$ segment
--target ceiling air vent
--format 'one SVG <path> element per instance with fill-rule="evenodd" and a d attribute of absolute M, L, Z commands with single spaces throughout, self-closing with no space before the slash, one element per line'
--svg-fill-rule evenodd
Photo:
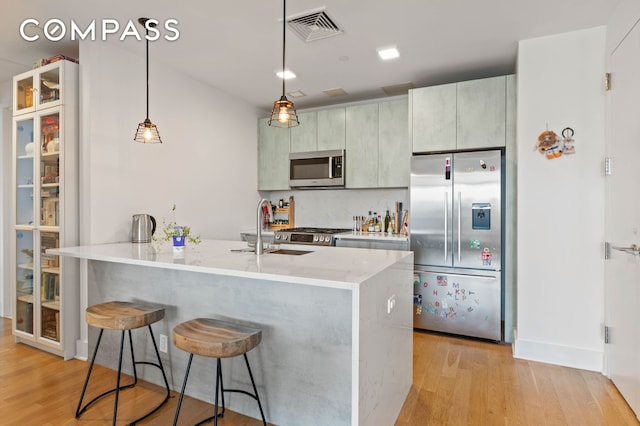
<path fill-rule="evenodd" d="M 287 20 L 289 28 L 305 42 L 309 42 L 341 34 L 343 32 L 325 12 L 323 9 L 320 9 L 289 18 Z"/>

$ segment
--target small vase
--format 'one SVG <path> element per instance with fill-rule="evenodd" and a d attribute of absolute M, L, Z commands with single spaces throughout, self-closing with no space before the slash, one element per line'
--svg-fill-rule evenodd
<path fill-rule="evenodd" d="M 173 241 L 173 246 L 176 247 L 184 247 L 185 243 L 185 237 L 181 235 L 177 236 L 174 236 L 172 237 Z"/>

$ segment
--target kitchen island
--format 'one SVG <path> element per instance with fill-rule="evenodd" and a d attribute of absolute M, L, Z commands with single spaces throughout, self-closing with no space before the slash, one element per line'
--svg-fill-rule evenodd
<path fill-rule="evenodd" d="M 171 331 L 178 323 L 198 317 L 209 317 L 236 321 L 263 330 L 262 343 L 249 354 L 268 422 L 282 425 L 393 425 L 412 384 L 412 306 L 413 254 L 409 252 L 310 246 L 285 246 L 305 253 L 286 254 L 266 253 L 258 257 L 253 253 L 232 251 L 246 248 L 245 242 L 204 240 L 200 245 L 187 247 L 184 256 L 175 256 L 170 245 L 157 250 L 150 244 L 119 243 L 56 249 L 57 254 L 86 259 L 86 303 L 90 305 L 108 300 L 145 301 L 166 306 L 165 319 L 154 325 L 155 333 L 171 336 Z M 186 394 L 209 402 L 213 401 L 214 365 L 210 359 L 196 358 Z M 179 389 L 189 355 L 170 345 L 162 361 L 171 368 L 168 376 L 173 388 Z M 242 358 L 223 361 L 224 387 L 234 388 L 250 386 Z M 254 400 L 230 393 L 226 398 L 229 409 L 257 418 L 259 414 Z M 102 342 L 115 350 L 101 350 L 97 362 L 112 368 L 116 365 L 118 333 L 107 333 Z M 160 384 L 154 372 L 144 370 L 143 379 Z M 89 347 L 96 343 L 97 330 L 89 329 Z"/>

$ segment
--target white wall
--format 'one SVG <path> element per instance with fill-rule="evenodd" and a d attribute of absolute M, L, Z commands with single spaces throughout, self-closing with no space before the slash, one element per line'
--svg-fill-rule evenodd
<path fill-rule="evenodd" d="M 10 212 L 11 208 L 12 144 L 12 81 L 0 82 L 0 193 L 0 309 L 0 317 L 10 317 L 12 312 L 11 303 L 10 269 L 9 260 L 11 221 Z"/>
<path fill-rule="evenodd" d="M 518 222 L 518 273 L 516 357 L 598 371 L 602 371 L 603 349 L 602 327 L 604 315 L 604 270 L 602 248 L 604 237 L 604 118 L 605 26 L 558 35 L 521 41 L 518 56 L 518 150 L 518 193 L 517 200 Z M 534 150 L 538 135 L 547 128 L 559 134 L 567 126 L 575 131 L 576 154 L 549 160 Z"/>
<path fill-rule="evenodd" d="M 145 47 L 139 42 L 139 54 L 133 54 L 114 44 L 82 42 L 80 48 L 81 72 L 81 236 L 83 245 L 130 240 L 131 216 L 136 213 L 151 213 L 161 223 L 163 218 L 172 220 L 171 205 L 177 204 L 177 222 L 189 226 L 204 238 L 239 239 L 240 228 L 253 225 L 257 200 L 257 112 L 255 108 L 227 93 L 189 78 L 151 60 L 150 67 L 150 119 L 157 125 L 164 144 L 144 145 L 132 141 L 137 126 L 145 117 Z"/>

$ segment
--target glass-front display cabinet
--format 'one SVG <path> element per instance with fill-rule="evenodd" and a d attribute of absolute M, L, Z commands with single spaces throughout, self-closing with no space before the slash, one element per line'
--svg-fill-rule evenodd
<path fill-rule="evenodd" d="M 14 196 L 13 221 L 14 225 L 12 259 L 13 268 L 14 308 L 13 332 L 17 340 L 62 356 L 66 359 L 73 358 L 80 325 L 79 306 L 79 269 L 77 260 L 59 256 L 47 250 L 78 244 L 78 211 L 77 64 L 61 61 L 14 77 L 14 97 L 17 107 L 14 111 L 13 126 Z"/>
<path fill-rule="evenodd" d="M 14 78 L 14 99 L 13 106 L 14 115 L 32 112 L 39 109 L 60 105 L 66 103 L 65 96 L 66 85 L 64 85 L 65 79 L 64 72 L 72 67 L 68 62 L 60 61 L 41 67 L 20 75 Z M 75 94 L 70 91 L 68 95 L 72 96 Z"/>

